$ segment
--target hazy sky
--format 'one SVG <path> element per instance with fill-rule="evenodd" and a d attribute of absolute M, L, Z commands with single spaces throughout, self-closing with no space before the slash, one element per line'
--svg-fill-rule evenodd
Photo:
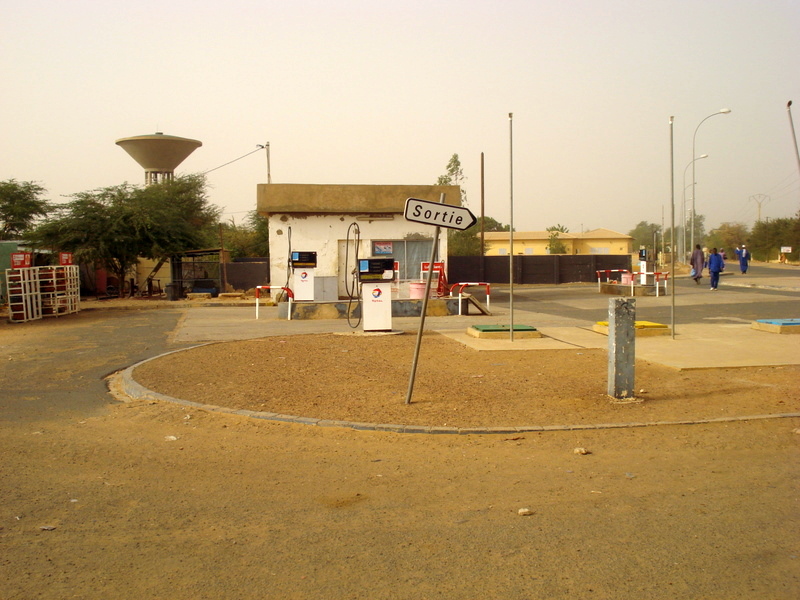
<path fill-rule="evenodd" d="M 670 223 L 670 115 L 674 115 L 675 223 L 679 223 L 685 183 L 691 184 L 692 138 L 697 130 L 696 155 L 710 154 L 697 162 L 697 210 L 712 228 L 725 221 L 754 224 L 760 197 L 762 218 L 795 216 L 800 208 L 800 181 L 786 104 L 795 100 L 793 117 L 800 126 L 800 3 L 796 0 L 460 0 L 193 0 L 26 0 L 0 0 L 0 62 L 3 88 L 0 97 L 0 180 L 39 181 L 55 201 L 73 193 L 127 182 L 143 184 L 143 171 L 115 142 L 117 138 L 161 132 L 203 141 L 176 173 L 207 172 L 270 142 L 273 183 L 433 184 L 454 152 L 462 160 L 470 209 L 480 214 L 480 153 L 485 153 L 485 213 L 509 223 L 510 167 L 509 112 L 513 112 L 514 226 L 520 232 L 562 223 L 573 232 L 603 227 L 626 233 L 640 221 Z M 261 151 L 208 174 L 211 200 L 238 222 L 255 206 L 257 184 L 267 182 L 266 153 Z M 732 113 L 700 121 L 725 107 Z"/>

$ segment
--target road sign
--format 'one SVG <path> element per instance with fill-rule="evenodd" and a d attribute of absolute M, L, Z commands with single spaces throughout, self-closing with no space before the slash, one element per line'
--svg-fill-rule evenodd
<path fill-rule="evenodd" d="M 452 229 L 466 230 L 477 222 L 477 218 L 466 208 L 449 205 L 436 202 L 412 198 L 407 198 L 404 215 L 406 220 L 421 223 Z"/>

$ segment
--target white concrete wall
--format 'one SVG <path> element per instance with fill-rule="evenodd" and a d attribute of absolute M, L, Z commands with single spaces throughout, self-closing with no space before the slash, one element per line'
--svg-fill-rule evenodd
<path fill-rule="evenodd" d="M 346 240 L 348 229 L 352 223 L 356 223 L 360 230 L 361 247 L 360 258 L 371 256 L 372 241 L 380 241 L 433 239 L 435 228 L 432 226 L 406 221 L 401 214 L 394 214 L 391 220 L 384 218 L 370 221 L 365 217 L 357 218 L 352 215 L 305 215 L 299 216 L 275 213 L 269 215 L 268 222 L 270 245 L 270 271 L 271 285 L 284 285 L 287 281 L 287 267 L 289 247 L 289 232 L 291 228 L 291 250 L 296 251 L 317 251 L 317 268 L 314 277 L 333 277 L 338 280 L 343 275 L 339 273 L 340 255 L 340 241 Z M 439 257 L 447 257 L 447 230 L 442 229 L 440 233 L 439 250 Z"/>

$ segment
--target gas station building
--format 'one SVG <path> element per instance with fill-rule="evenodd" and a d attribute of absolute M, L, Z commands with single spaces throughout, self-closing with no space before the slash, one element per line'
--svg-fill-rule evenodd
<path fill-rule="evenodd" d="M 373 258 L 392 259 L 396 264 L 400 295 L 408 297 L 402 289 L 404 281 L 420 279 L 420 264 L 430 260 L 434 226 L 404 220 L 405 201 L 411 197 L 438 203 L 443 192 L 446 204 L 460 205 L 460 186 L 412 185 L 352 185 L 278 184 L 258 184 L 257 193 L 257 212 L 268 219 L 270 254 L 270 280 L 273 285 L 292 285 L 291 253 L 315 254 L 316 264 L 313 281 L 313 296 L 316 301 L 332 301 L 347 297 L 347 279 L 357 253 L 358 258 Z M 437 260 L 447 256 L 447 235 L 440 235 Z"/>

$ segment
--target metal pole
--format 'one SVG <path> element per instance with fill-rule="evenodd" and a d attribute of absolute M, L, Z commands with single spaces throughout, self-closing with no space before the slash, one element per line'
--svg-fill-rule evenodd
<path fill-rule="evenodd" d="M 484 210 L 485 204 L 484 154 L 485 153 L 481 152 L 480 161 L 481 185 L 481 204 L 480 215 L 481 219 L 480 234 L 480 248 L 481 262 L 480 267 L 481 281 L 485 281 L 486 278 L 485 273 L 485 214 Z"/>
<path fill-rule="evenodd" d="M 271 179 L 270 156 L 270 144 L 268 141 L 265 146 L 266 146 L 267 169 L 267 183 L 269 184 L 271 183 Z"/>
<path fill-rule="evenodd" d="M 513 248 L 514 220 L 513 195 L 513 113 L 508 113 L 509 122 L 510 176 L 510 221 L 509 244 L 509 287 L 510 341 L 514 342 L 514 316 L 513 293 L 513 287 L 514 279 L 513 266 L 514 258 Z"/>
<path fill-rule="evenodd" d="M 671 338 L 675 339 L 675 297 L 677 287 L 675 281 L 675 237 L 674 233 L 675 227 L 675 210 L 674 177 L 674 136 L 673 132 L 674 116 L 670 116 L 669 122 L 670 130 L 670 172 L 671 194 L 671 228 L 672 234 L 671 236 L 672 248 L 670 260 L 670 273 L 673 279 L 673 283 L 671 297 L 671 307 L 670 311 L 671 327 Z"/>
<path fill-rule="evenodd" d="M 440 232 L 440 226 L 435 227 L 433 244 L 430 259 L 421 311 L 421 316 L 409 380 L 405 404 L 411 403 L 415 378 L 424 326 L 430 292 L 434 262 L 436 255 Z M 445 193 L 440 193 L 440 204 L 444 204 L 445 200 Z"/>
<path fill-rule="evenodd" d="M 800 152 L 798 149 L 798 145 L 794 126 L 792 116 L 791 109 L 792 101 L 790 100 L 787 104 L 787 112 L 789 117 L 790 125 L 796 156 L 798 167 L 799 172 L 800 170 Z"/>

